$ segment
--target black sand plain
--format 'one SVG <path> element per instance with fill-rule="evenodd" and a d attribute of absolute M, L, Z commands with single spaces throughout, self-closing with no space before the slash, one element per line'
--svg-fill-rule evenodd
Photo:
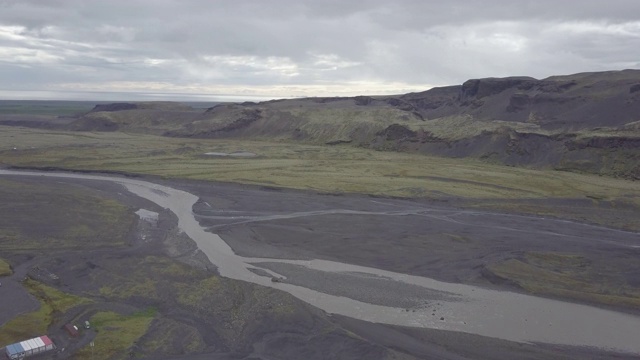
<path fill-rule="evenodd" d="M 178 229 L 175 218 L 152 203 L 129 194 L 122 187 L 109 183 L 79 180 L 61 181 L 44 178 L 2 178 L 20 186 L 35 186 L 50 192 L 51 199 L 37 198 L 24 200 L 18 208 L 4 201 L 3 217 L 29 216 L 44 208 L 39 214 L 68 211 L 60 208 L 59 196 L 78 191 L 92 199 L 111 199 L 127 207 L 126 235 L 112 245 L 108 241 L 54 248 L 43 243 L 40 249 L 3 246 L 3 257 L 11 263 L 15 274 L 2 280 L 2 323 L 37 306 L 37 300 L 19 301 L 29 297 L 20 282 L 27 276 L 68 293 L 90 298 L 93 303 L 80 305 L 53 316 L 48 332 L 65 352 L 51 353 L 40 358 L 74 358 L 74 353 L 96 336 L 95 330 L 84 331 L 80 338 L 69 338 L 61 328 L 66 322 L 86 320 L 99 311 L 113 311 L 127 316 L 153 307 L 155 314 L 147 332 L 124 352 L 116 352 L 116 359 L 129 356 L 152 359 L 458 359 L 533 359 L 634 358 L 629 354 L 617 354 L 595 349 L 543 344 L 524 344 L 461 333 L 374 324 L 324 313 L 280 291 L 218 277 L 213 266 Z M 589 261 L 587 265 L 612 278 L 625 277 L 625 286 L 636 287 L 633 262 L 640 249 L 621 246 L 639 241 L 637 234 L 561 221 L 478 210 L 475 205 L 456 201 L 434 203 L 357 195 L 340 195 L 195 181 L 165 180 L 150 177 L 146 179 L 192 192 L 201 198 L 194 210 L 203 224 L 222 236 L 239 255 L 297 259 L 327 259 L 511 291 L 527 291 L 515 282 L 492 273 L 491 266 L 507 259 L 523 258 L 529 252 L 577 253 Z M 320 291 L 349 293 L 349 283 L 341 284 L 340 279 L 319 280 L 311 274 L 297 273 L 298 281 L 308 285 L 315 282 Z M 44 226 L 28 230 L 45 238 L 59 219 L 40 215 L 36 221 Z M 159 220 L 154 226 L 136 218 L 132 213 L 141 208 L 159 212 Z M 570 299 L 637 314 L 637 308 L 627 305 L 598 303 L 596 298 Z M 398 292 L 397 288 L 380 287 L 377 294 L 380 302 L 396 301 L 398 296 L 386 298 L 384 292 Z M 602 212 L 600 208 L 578 201 L 570 205 L 587 212 Z M 213 289 L 203 290 L 204 284 L 214 284 Z M 77 217 L 69 223 L 86 221 Z M 45 275 L 55 273 L 57 280 Z"/>

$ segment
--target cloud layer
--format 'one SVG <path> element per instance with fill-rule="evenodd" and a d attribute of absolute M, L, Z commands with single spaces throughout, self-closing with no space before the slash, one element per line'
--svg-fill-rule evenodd
<path fill-rule="evenodd" d="M 105 99 L 104 93 L 124 94 L 111 97 L 166 97 L 173 93 L 203 98 L 230 95 L 236 98 L 384 94 L 423 90 L 430 87 L 460 83 L 470 78 L 524 75 L 542 78 L 550 75 L 640 67 L 640 2 L 635 0 L 502 1 L 498 0 L 425 1 L 339 1 L 335 0 L 209 1 L 130 0 L 126 1 L 40 0 L 0 0 L 0 97 L 27 97 L 43 93 L 74 98 L 94 95 Z"/>

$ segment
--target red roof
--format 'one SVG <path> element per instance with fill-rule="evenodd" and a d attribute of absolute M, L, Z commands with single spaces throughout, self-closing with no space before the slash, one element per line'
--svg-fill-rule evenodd
<path fill-rule="evenodd" d="M 51 345 L 53 344 L 51 340 L 48 336 L 44 335 L 46 336 L 41 336 L 40 338 L 44 343 L 46 345 Z"/>

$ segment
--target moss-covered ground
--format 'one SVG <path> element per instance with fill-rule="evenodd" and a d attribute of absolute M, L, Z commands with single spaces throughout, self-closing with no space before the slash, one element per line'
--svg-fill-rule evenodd
<path fill-rule="evenodd" d="M 91 358 L 100 360 L 104 359 L 127 358 L 130 356 L 129 351 L 134 345 L 147 331 L 151 322 L 155 316 L 155 311 L 142 311 L 129 315 L 123 315 L 118 313 L 107 311 L 95 313 L 90 319 L 90 323 L 95 332 L 97 333 L 92 345 L 85 346 L 76 353 L 74 358 L 79 359 L 87 359 Z"/>
<path fill-rule="evenodd" d="M 319 146 L 296 143 L 263 142 L 254 140 L 218 140 L 169 138 L 150 135 L 115 133 L 59 132 L 11 127 L 2 127 L 0 134 L 0 165 L 44 167 L 49 166 L 72 169 L 111 171 L 156 175 L 165 177 L 234 182 L 314 190 L 322 192 L 350 192 L 392 196 L 434 198 L 445 196 L 481 199 L 578 198 L 590 197 L 603 200 L 620 199 L 636 206 L 640 206 L 640 183 L 605 177 L 556 171 L 524 169 L 491 164 L 471 159 L 457 159 L 411 154 L 377 151 L 349 146 Z M 252 158 L 242 158 L 207 156 L 206 152 L 232 152 L 241 150 L 252 152 L 259 156 Z"/>
<path fill-rule="evenodd" d="M 0 276 L 7 276 L 13 274 L 10 264 L 5 260 L 0 258 Z"/>

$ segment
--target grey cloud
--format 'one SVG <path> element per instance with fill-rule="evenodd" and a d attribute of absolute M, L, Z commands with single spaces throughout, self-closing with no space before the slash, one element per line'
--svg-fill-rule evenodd
<path fill-rule="evenodd" d="M 525 75 L 544 77 L 556 74 L 640 66 L 640 2 L 632 0 L 595 1 L 591 0 L 543 1 L 462 0 L 458 1 L 346 1 L 330 0 L 218 1 L 214 2 L 154 0 L 126 1 L 75 1 L 0 0 L 0 91 L 15 88 L 53 88 L 79 84 L 100 88 L 100 83 L 129 82 L 165 82 L 179 87 L 188 85 L 269 86 L 350 86 L 355 83 L 372 83 L 382 89 L 389 84 L 416 88 L 459 83 L 469 78 L 491 76 Z M 18 33 L 6 35 L 9 28 Z"/>

